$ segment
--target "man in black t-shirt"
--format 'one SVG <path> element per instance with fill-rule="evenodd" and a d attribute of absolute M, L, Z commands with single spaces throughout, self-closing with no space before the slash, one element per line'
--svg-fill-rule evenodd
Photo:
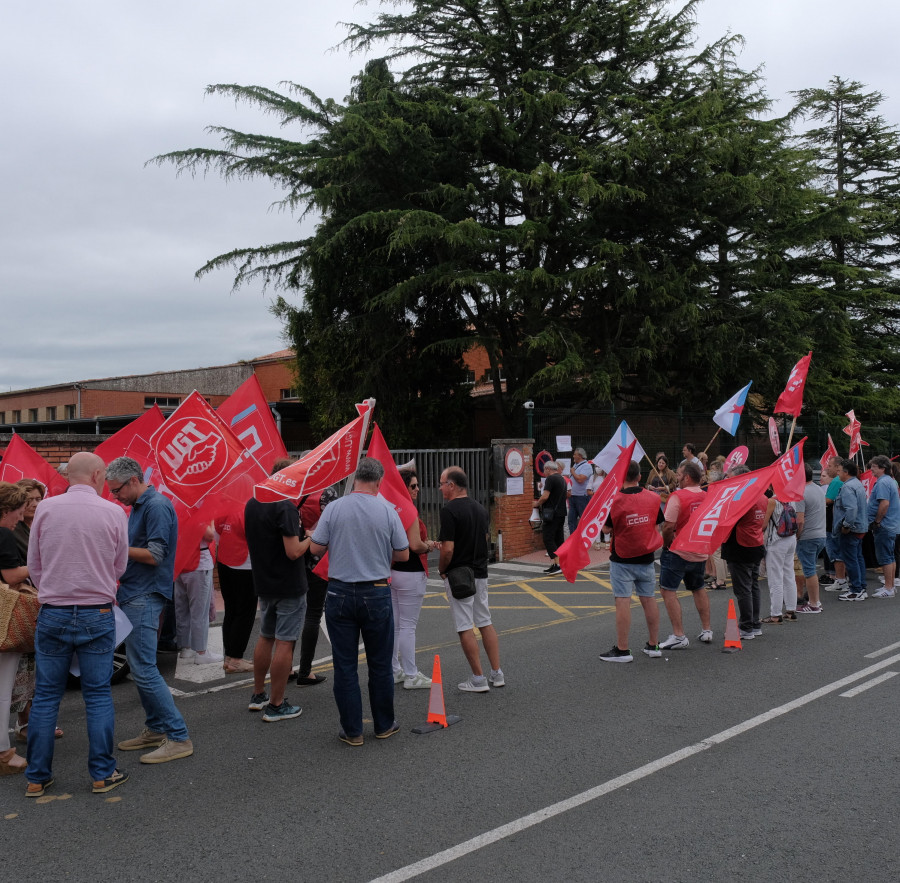
<path fill-rule="evenodd" d="M 545 548 L 553 563 L 544 572 L 550 574 L 561 572 L 557 557 L 557 551 L 564 541 L 564 530 L 567 508 L 567 486 L 565 480 L 559 473 L 559 464 L 552 460 L 544 465 L 545 478 L 543 491 L 540 497 L 534 502 L 533 507 L 541 514 L 543 527 L 542 532 Z"/>
<path fill-rule="evenodd" d="M 252 711 L 263 711 L 263 721 L 271 722 L 298 717 L 303 710 L 285 701 L 284 693 L 291 670 L 295 644 L 303 624 L 306 608 L 307 582 L 303 557 L 311 543 L 302 530 L 296 504 L 288 500 L 264 504 L 251 497 L 245 507 L 245 533 L 250 556 L 255 591 L 259 597 L 261 615 L 260 632 L 254 652 L 254 692 L 248 707 Z M 265 691 L 266 673 L 271 673 L 270 687 L 271 697 Z"/>
<path fill-rule="evenodd" d="M 463 651 L 472 671 L 470 678 L 458 685 L 460 690 L 468 692 L 489 692 L 490 686 L 501 687 L 506 684 L 500 664 L 497 634 L 492 624 L 487 595 L 488 515 L 483 506 L 468 497 L 467 476 L 459 466 L 452 466 L 441 472 L 440 489 L 446 504 L 441 510 L 439 574 L 445 579 L 445 589 Z M 464 599 L 453 598 L 446 578 L 448 572 L 459 567 L 471 567 L 474 572 L 476 590 L 474 595 Z M 480 631 L 485 650 L 491 665 L 490 677 L 486 679 L 482 670 L 478 645 L 474 632 L 476 625 Z"/>

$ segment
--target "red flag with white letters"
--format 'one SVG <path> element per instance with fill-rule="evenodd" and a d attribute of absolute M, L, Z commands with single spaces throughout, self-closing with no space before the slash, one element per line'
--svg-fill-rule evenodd
<path fill-rule="evenodd" d="M 216 413 L 231 429 L 247 449 L 268 473 L 277 459 L 287 457 L 287 451 L 256 374 L 253 374 L 224 402 L 217 408 Z"/>
<path fill-rule="evenodd" d="M 773 413 L 780 413 L 789 414 L 795 417 L 799 416 L 802 410 L 804 390 L 811 359 L 812 351 L 810 351 L 807 356 L 803 357 L 793 368 L 788 379 L 785 389 L 777 401 Z"/>
<path fill-rule="evenodd" d="M 355 470 L 361 454 L 365 434 L 372 406 L 367 403 L 375 400 L 356 405 L 359 416 L 339 430 L 301 459 L 256 485 L 254 492 L 256 499 L 262 502 L 275 502 L 284 499 L 299 500 L 302 496 L 323 490 L 352 474 Z"/>
<path fill-rule="evenodd" d="M 627 469 L 632 459 L 637 441 L 633 440 L 619 455 L 614 466 L 591 497 L 575 532 L 571 534 L 557 551 L 560 567 L 567 581 L 571 583 L 576 581 L 578 571 L 590 564 L 590 556 L 588 552 L 595 540 L 599 539 L 603 527 L 608 517 L 614 499 L 624 482 Z"/>
<path fill-rule="evenodd" d="M 803 457 L 803 447 L 806 437 L 804 437 L 773 464 L 777 467 L 772 479 L 773 493 L 781 503 L 803 501 L 806 481 Z"/>
<path fill-rule="evenodd" d="M 832 458 L 839 456 L 838 452 L 829 433 L 828 435 L 828 445 L 826 451 L 820 459 L 820 467 L 823 472 L 826 470 L 827 465 Z"/>
<path fill-rule="evenodd" d="M 23 479 L 35 479 L 45 486 L 47 497 L 65 493 L 69 486 L 67 480 L 61 475 L 35 450 L 17 434 L 13 434 L 0 463 L 0 481 L 14 483 Z"/>
<path fill-rule="evenodd" d="M 778 467 L 777 463 L 762 469 L 742 474 L 710 484 L 704 502 L 694 511 L 686 525 L 678 532 L 671 546 L 671 550 L 709 555 L 726 540 L 731 530 L 741 517 L 762 497 Z"/>

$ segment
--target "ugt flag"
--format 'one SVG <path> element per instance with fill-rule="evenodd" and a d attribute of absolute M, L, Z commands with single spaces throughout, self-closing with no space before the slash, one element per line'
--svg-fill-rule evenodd
<path fill-rule="evenodd" d="M 621 454 L 630 445 L 634 442 L 634 446 L 632 459 L 639 461 L 644 458 L 645 452 L 624 419 L 608 443 L 593 459 L 593 464 L 608 474 L 615 466 Z"/>
<path fill-rule="evenodd" d="M 772 479 L 773 493 L 781 503 L 803 501 L 806 481 L 803 457 L 803 447 L 806 436 L 775 462 L 776 469 Z"/>
<path fill-rule="evenodd" d="M 628 465 L 634 458 L 637 442 L 633 440 L 621 453 L 615 463 L 591 498 L 580 520 L 577 528 L 559 548 L 557 552 L 561 569 L 567 581 L 572 582 L 576 581 L 578 571 L 591 563 L 588 551 L 593 543 L 598 538 L 607 519 L 615 496 L 624 482 Z"/>
<path fill-rule="evenodd" d="M 682 551 L 706 555 L 710 554 L 723 543 L 736 523 L 762 496 L 772 480 L 777 464 L 713 483 L 709 486 L 705 501 L 694 511 L 688 522 L 677 534 L 671 546 L 672 551 Z"/>
<path fill-rule="evenodd" d="M 0 480 L 11 483 L 24 479 L 35 479 L 45 486 L 47 497 L 65 493 L 69 489 L 68 481 L 55 470 L 44 458 L 17 434 L 13 434 L 0 462 Z"/>
<path fill-rule="evenodd" d="M 810 351 L 807 356 L 802 358 L 793 368 L 788 379 L 785 389 L 776 402 L 774 413 L 783 413 L 798 417 L 802 409 L 804 390 L 811 359 L 812 351 Z"/>
<path fill-rule="evenodd" d="M 735 436 L 750 386 L 753 385 L 751 381 L 716 411 L 713 417 L 713 421 L 731 435 Z"/>
<path fill-rule="evenodd" d="M 362 449 L 363 442 L 374 405 L 374 399 L 370 399 L 356 405 L 359 416 L 336 432 L 304 457 L 257 485 L 254 490 L 255 498 L 261 502 L 275 502 L 285 499 L 299 500 L 302 496 L 322 490 L 347 477 L 355 471 Z"/>
<path fill-rule="evenodd" d="M 255 373 L 236 389 L 234 393 L 219 406 L 216 413 L 231 429 L 247 449 L 268 473 L 277 459 L 287 457 L 287 451 Z"/>

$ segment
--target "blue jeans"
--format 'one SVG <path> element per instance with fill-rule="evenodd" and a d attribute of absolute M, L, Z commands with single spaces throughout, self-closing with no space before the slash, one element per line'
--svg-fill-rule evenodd
<path fill-rule="evenodd" d="M 36 669 L 35 693 L 29 720 L 26 777 L 31 782 L 44 783 L 52 779 L 52 765 L 55 743 L 55 730 L 60 703 L 65 690 L 73 653 L 78 655 L 89 746 L 88 771 L 93 781 L 102 780 L 112 775 L 116 767 L 114 754 L 114 712 L 110 684 L 113 668 L 113 653 L 115 646 L 115 621 L 111 604 L 101 609 L 70 607 L 52 608 L 44 605 L 40 610 L 35 637 Z"/>
<path fill-rule="evenodd" d="M 386 732 L 394 724 L 394 684 L 391 661 L 394 633 L 390 588 L 369 583 L 346 583 L 332 578 L 328 584 L 325 606 L 326 623 L 332 646 L 334 673 L 333 693 L 338 707 L 341 727 L 349 737 L 362 735 L 363 726 L 362 703 L 358 675 L 359 636 L 364 642 L 369 673 L 368 682 L 369 696 L 375 733 Z"/>
<path fill-rule="evenodd" d="M 171 693 L 157 667 L 157 632 L 161 614 L 168 601 L 158 592 L 135 597 L 119 605 L 130 621 L 133 629 L 126 639 L 126 655 L 146 716 L 145 726 L 156 733 L 164 734 L 173 741 L 183 741 L 189 738 L 184 719 L 176 707 Z"/>
<path fill-rule="evenodd" d="M 587 507 L 590 498 L 586 495 L 573 495 L 569 497 L 568 522 L 569 530 L 570 534 L 574 533 L 577 527 L 581 517 Z"/>
<path fill-rule="evenodd" d="M 845 566 L 850 590 L 856 592 L 864 590 L 866 586 L 865 563 L 863 555 L 861 537 L 854 533 L 840 533 L 839 538 L 840 558 Z"/>

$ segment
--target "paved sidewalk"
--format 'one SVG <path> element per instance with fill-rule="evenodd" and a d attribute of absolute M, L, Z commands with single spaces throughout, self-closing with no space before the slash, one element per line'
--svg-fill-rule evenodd
<path fill-rule="evenodd" d="M 549 561 L 545 549 L 540 549 L 521 557 L 513 559 L 506 559 L 507 563 L 511 562 L 534 565 L 549 566 Z M 608 547 L 602 547 L 599 549 L 592 548 L 589 550 L 590 560 L 589 569 L 609 563 L 610 553 Z"/>

